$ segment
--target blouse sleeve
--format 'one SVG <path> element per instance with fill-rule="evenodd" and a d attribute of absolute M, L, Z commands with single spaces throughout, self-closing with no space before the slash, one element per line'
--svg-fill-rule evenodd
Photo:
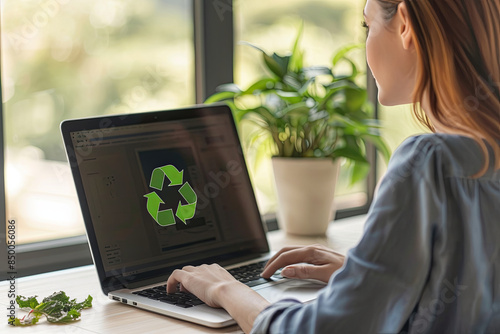
<path fill-rule="evenodd" d="M 431 138 L 424 136 L 409 138 L 393 154 L 386 174 L 380 183 L 376 197 L 368 214 L 362 239 L 356 247 L 348 251 L 344 266 L 335 273 L 315 301 L 307 304 L 286 300 L 275 303 L 261 312 L 255 322 L 251 333 L 396 333 L 401 331 L 413 312 L 430 272 L 433 240 L 437 226 L 434 222 L 442 213 L 445 204 L 441 201 L 438 171 L 435 167 L 439 158 Z"/>

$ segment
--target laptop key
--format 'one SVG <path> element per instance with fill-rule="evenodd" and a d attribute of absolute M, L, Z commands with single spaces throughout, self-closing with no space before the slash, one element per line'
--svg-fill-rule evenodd
<path fill-rule="evenodd" d="M 178 302 L 176 300 L 166 299 L 160 298 L 159 301 L 170 304 L 174 305 Z"/>
<path fill-rule="evenodd" d="M 145 297 L 148 297 L 152 294 L 141 291 L 136 292 L 132 293 L 134 294 Z"/>
<path fill-rule="evenodd" d="M 193 305 L 193 306 L 205 304 L 204 302 L 198 299 L 194 300 L 192 300 L 186 303 Z"/>
<path fill-rule="evenodd" d="M 250 281 L 246 283 L 245 284 L 250 287 L 252 287 L 263 284 L 270 282 L 273 282 L 273 280 L 262 278 L 258 278 L 260 279 Z"/>

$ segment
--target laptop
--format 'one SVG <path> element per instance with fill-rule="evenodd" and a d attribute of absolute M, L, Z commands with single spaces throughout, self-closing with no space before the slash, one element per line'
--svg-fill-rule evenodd
<path fill-rule="evenodd" d="M 61 130 L 83 216 L 91 252 L 103 292 L 111 299 L 121 303 L 210 327 L 223 327 L 236 323 L 225 310 L 211 308 L 189 293 L 166 294 L 165 283 L 172 271 L 183 266 L 217 263 L 271 302 L 286 298 L 295 298 L 303 302 L 312 301 L 324 285 L 320 282 L 288 279 L 276 274 L 269 281 L 259 277 L 262 267 L 270 256 L 266 233 L 258 208 L 231 111 L 226 105 L 200 105 L 182 109 L 78 119 L 62 121 Z"/>

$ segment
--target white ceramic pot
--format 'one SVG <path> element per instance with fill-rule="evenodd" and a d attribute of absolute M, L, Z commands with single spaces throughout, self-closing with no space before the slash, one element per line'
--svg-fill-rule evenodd
<path fill-rule="evenodd" d="M 291 158 L 273 157 L 272 160 L 278 200 L 278 223 L 287 233 L 306 236 L 317 235 L 324 235 L 330 222 L 334 216 L 334 194 L 340 165 L 338 158 L 334 163 L 332 159 L 322 158 Z"/>

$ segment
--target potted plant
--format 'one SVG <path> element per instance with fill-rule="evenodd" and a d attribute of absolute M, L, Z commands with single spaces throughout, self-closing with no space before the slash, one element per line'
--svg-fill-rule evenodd
<path fill-rule="evenodd" d="M 305 67 L 303 63 L 304 51 L 298 47 L 302 31 L 301 27 L 290 54 L 281 55 L 277 53 L 269 54 L 254 45 L 248 44 L 259 51 L 267 71 L 265 75 L 246 89 L 242 89 L 233 83 L 219 86 L 216 93 L 207 99 L 206 103 L 225 101 L 232 108 L 237 124 L 241 121 L 250 121 L 260 129 L 253 134 L 252 143 L 262 143 L 262 138 L 271 138 L 274 154 L 272 160 L 278 198 L 278 222 L 288 233 L 306 235 L 324 234 L 333 216 L 333 198 L 341 158 L 347 159 L 350 165 L 351 184 L 363 180 L 369 169 L 366 153 L 367 142 L 373 143 L 388 160 L 390 154 L 388 148 L 380 136 L 378 122 L 370 117 L 373 108 L 367 98 L 367 91 L 356 82 L 361 74 L 356 65 L 348 55 L 351 50 L 362 47 L 358 45 L 344 47 L 334 54 L 331 67 L 323 66 Z M 350 73 L 339 75 L 336 70 L 341 62 L 349 65 Z"/>

